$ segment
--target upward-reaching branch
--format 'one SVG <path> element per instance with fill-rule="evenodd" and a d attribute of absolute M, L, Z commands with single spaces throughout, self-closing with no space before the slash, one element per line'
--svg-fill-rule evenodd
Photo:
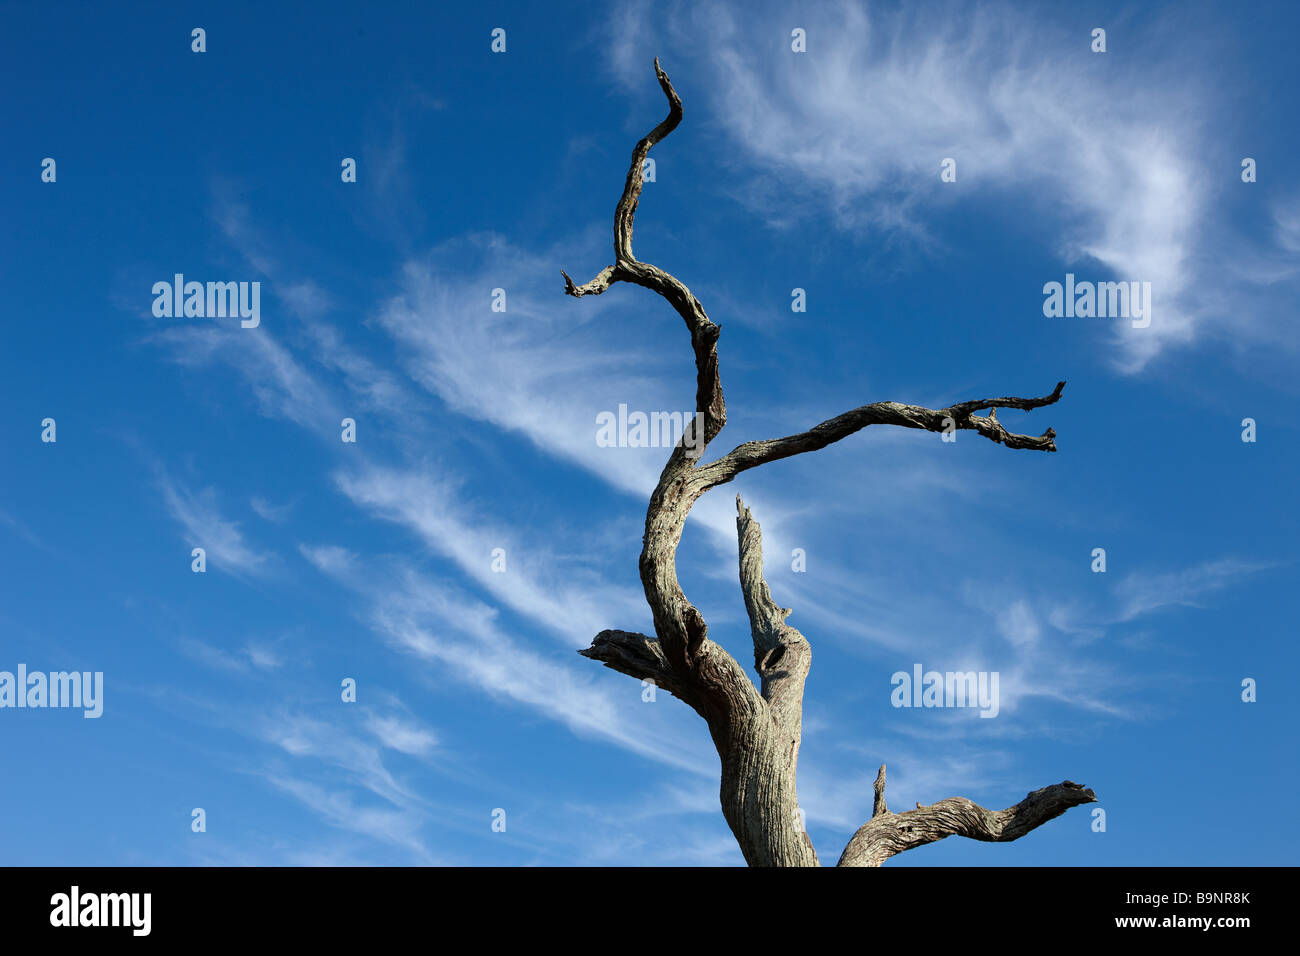
<path fill-rule="evenodd" d="M 762 681 L 762 695 L 781 724 L 794 732 L 793 747 L 798 748 L 804 683 L 811 664 L 811 650 L 807 641 L 799 631 L 785 623 L 792 610 L 776 605 L 764 576 L 760 525 L 737 494 L 737 523 L 741 588 L 751 625 L 756 670 Z"/>
<path fill-rule="evenodd" d="M 644 183 L 644 164 L 651 148 L 675 129 L 682 119 L 682 102 L 656 57 L 654 67 L 659 83 L 669 103 L 669 115 L 635 145 L 623 192 L 615 210 L 614 229 L 615 264 L 605 268 L 591 281 L 579 286 L 562 270 L 567 294 L 577 297 L 602 293 L 617 281 L 628 281 L 654 291 L 668 301 L 683 319 L 690 332 L 697 370 L 696 411 L 704 414 L 704 436 L 689 436 L 696 457 L 726 423 L 726 412 L 719 375 L 716 350 L 719 328 L 708 317 L 703 307 L 686 286 L 672 275 L 635 257 L 632 245 L 635 215 Z"/>
<path fill-rule="evenodd" d="M 683 683 L 699 683 L 695 709 L 716 715 L 737 705 L 747 713 L 762 704 L 752 685 L 729 654 L 707 639 L 707 624 L 682 591 L 675 571 L 675 554 L 688 512 L 703 489 L 691 473 L 700 454 L 725 423 L 726 413 L 718 369 L 716 346 L 719 331 L 690 290 L 669 273 L 636 259 L 632 246 L 634 219 L 643 185 L 643 165 L 651 148 L 675 129 L 682 117 L 682 102 L 656 58 L 655 72 L 669 105 L 669 115 L 636 144 L 614 220 L 615 262 L 589 282 L 577 287 L 565 272 L 566 293 L 576 297 L 603 292 L 616 282 L 627 281 L 653 290 L 674 307 L 689 329 L 697 367 L 696 411 L 703 417 L 703 435 L 695 434 L 696 423 L 693 419 L 665 466 L 649 504 L 640 564 L 643 586 L 654 617 L 662 656 Z M 602 651 L 611 653 L 615 648 L 606 640 Z M 738 676 L 745 687 L 730 686 Z"/>
<path fill-rule="evenodd" d="M 795 786 L 804 684 L 811 662 L 810 643 L 784 620 L 791 612 L 774 603 L 763 574 L 761 529 L 741 500 L 737 497 L 740 580 L 750 623 L 761 694 L 734 658 L 708 637 L 708 625 L 680 588 L 674 561 L 688 513 L 701 494 L 755 466 L 821 448 L 874 423 L 937 431 L 971 430 L 1006 447 L 1056 451 L 1052 428 L 1038 438 L 1009 432 L 996 419 L 973 414 L 985 408 L 1034 409 L 1058 401 L 1064 382 L 1045 398 L 999 398 L 966 401 L 938 410 L 890 402 L 862 406 L 797 435 L 743 444 L 705 466 L 698 458 L 727 422 L 716 351 L 719 330 L 690 290 L 674 276 L 635 257 L 632 244 L 634 220 L 643 185 L 643 165 L 651 148 L 675 129 L 682 119 L 682 102 L 656 58 L 654 71 L 669 104 L 669 115 L 636 145 L 614 220 L 614 263 L 580 286 L 562 271 L 568 296 L 600 295 L 617 282 L 627 281 L 655 291 L 675 309 L 690 331 L 697 372 L 696 411 L 703 421 L 703 435 L 692 424 L 672 452 L 648 503 L 640 567 L 643 588 L 654 619 L 655 638 L 620 630 L 603 630 L 582 654 L 620 672 L 653 682 L 686 702 L 706 719 L 721 761 L 721 809 L 751 865 L 819 865 L 804 825 Z M 872 865 L 892 854 L 955 833 L 986 840 L 1010 840 L 1093 795 L 1068 782 L 1035 792 L 1014 807 L 993 814 L 960 797 L 902 814 L 889 813 L 884 802 L 885 767 L 876 780 L 872 819 L 853 836 L 840 865 Z"/>
<path fill-rule="evenodd" d="M 615 211 L 615 248 L 616 262 L 635 262 L 632 245 L 634 218 L 643 184 L 644 164 L 651 148 L 672 132 L 679 124 L 683 116 L 682 102 L 656 57 L 654 63 L 656 76 L 669 104 L 669 115 L 641 140 L 637 144 L 634 150 L 624 190 Z"/>

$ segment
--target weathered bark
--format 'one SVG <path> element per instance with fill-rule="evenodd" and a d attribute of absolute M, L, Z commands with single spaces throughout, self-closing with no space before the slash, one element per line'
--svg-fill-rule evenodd
<path fill-rule="evenodd" d="M 697 371 L 696 409 L 704 434 L 696 435 L 694 420 L 669 457 L 648 504 L 640 566 L 643 589 L 652 612 L 656 637 L 618 630 L 602 631 L 582 654 L 626 675 L 653 682 L 689 705 L 706 721 L 721 761 L 720 799 L 723 813 L 749 865 L 784 866 L 820 865 L 797 804 L 796 777 L 805 679 L 811 665 L 811 646 L 801 633 L 784 622 L 791 612 L 774 603 L 762 571 L 761 528 L 737 496 L 740 583 L 750 621 L 758 688 L 731 654 L 708 638 L 707 624 L 680 587 L 674 563 L 689 509 L 708 490 L 762 464 L 825 447 L 873 424 L 887 424 L 938 432 L 965 428 L 1009 447 L 1055 452 L 1055 433 L 1049 428 L 1040 438 L 1008 432 L 995 417 L 974 415 L 979 410 L 1002 408 L 1030 410 L 1057 402 L 1065 383 L 1043 398 L 996 398 L 965 401 L 937 410 L 891 402 L 864 405 L 793 436 L 743 444 L 708 464 L 699 464 L 705 450 L 727 423 L 717 355 L 719 329 L 690 290 L 670 273 L 636 259 L 632 247 L 634 219 L 643 185 L 642 166 L 651 148 L 675 129 L 683 115 L 681 100 L 656 58 L 655 73 L 669 104 L 669 115 L 636 145 L 614 222 L 614 263 L 580 286 L 562 271 L 568 296 L 601 295 L 617 282 L 630 282 L 658 293 L 679 313 L 690 333 Z M 884 809 L 884 766 L 877 780 L 873 818 L 857 832 L 841 858 L 840 865 L 875 865 L 894 853 L 953 834 L 988 840 L 1011 840 L 1093 796 L 1091 792 L 1068 782 L 1036 792 L 1014 807 L 993 814 L 962 798 L 952 798 L 928 808 L 895 815 Z"/>
<path fill-rule="evenodd" d="M 987 842 L 1005 842 L 1014 840 L 1075 806 L 1097 801 L 1093 791 L 1069 780 L 1030 793 L 1021 802 L 1001 811 L 990 811 L 963 797 L 949 798 L 929 806 L 896 814 L 886 810 L 883 797 L 885 768 L 883 764 L 876 785 L 876 801 L 872 818 L 853 835 L 840 858 L 838 866 L 879 866 L 885 859 L 900 852 L 956 835 Z"/>

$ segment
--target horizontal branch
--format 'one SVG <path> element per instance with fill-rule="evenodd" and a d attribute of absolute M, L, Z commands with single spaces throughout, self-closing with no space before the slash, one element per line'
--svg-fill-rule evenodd
<path fill-rule="evenodd" d="M 847 845 L 837 866 L 878 866 L 892 855 L 955 835 L 986 842 L 1009 842 L 1054 819 L 1073 807 L 1097 801 L 1093 790 L 1068 780 L 1031 792 L 1019 803 L 999 811 L 988 810 L 963 797 L 948 798 L 932 805 L 897 814 L 887 811 L 884 804 L 884 769 L 883 764 L 876 784 L 875 805 L 872 818 L 857 831 Z"/>
<path fill-rule="evenodd" d="M 715 461 L 700 467 L 699 476 L 709 488 L 729 481 L 742 472 L 766 463 L 821 449 L 871 425 L 885 424 L 943 433 L 958 430 L 974 430 L 984 437 L 1007 447 L 1056 452 L 1055 431 L 1049 428 L 1039 437 L 1010 433 L 996 418 L 995 413 L 988 417 L 973 415 L 976 409 L 1006 407 L 1028 410 L 1056 403 L 1066 383 L 1061 381 L 1050 395 L 1039 398 L 1000 398 L 971 401 L 936 410 L 893 402 L 881 402 L 859 407 L 822 423 L 804 432 L 777 439 L 744 443 Z"/>
<path fill-rule="evenodd" d="M 1006 397 L 965 402 L 952 406 L 949 411 L 959 414 L 969 414 L 980 409 L 1004 407 L 1025 410 L 1031 410 L 1053 404 L 1059 399 L 1066 383 L 1062 380 L 1056 386 L 1053 392 L 1047 396 L 1029 399 L 1014 397 Z"/>
<path fill-rule="evenodd" d="M 580 655 L 600 662 L 612 669 L 641 680 L 650 680 L 677 696 L 681 697 L 680 689 L 669 685 L 676 685 L 674 673 L 665 656 L 659 640 L 639 633 L 616 630 L 604 630 L 595 637 L 590 647 L 577 651 Z"/>
<path fill-rule="evenodd" d="M 601 271 L 594 279 L 580 286 L 575 284 L 564 269 L 560 271 L 566 282 L 566 294 L 576 297 L 600 294 L 607 290 L 617 279 L 617 265 L 610 265 Z"/>
<path fill-rule="evenodd" d="M 658 639 L 634 632 L 607 630 L 600 632 L 589 647 L 578 651 L 579 655 L 601 662 L 607 667 L 640 680 L 648 680 L 685 702 L 706 719 L 715 733 L 734 723 L 742 724 L 765 711 L 766 706 L 758 691 L 731 655 L 723 648 L 706 637 L 702 618 L 694 607 L 687 604 L 688 625 L 698 636 L 693 639 L 686 667 L 676 666 L 666 657 L 664 644 Z"/>

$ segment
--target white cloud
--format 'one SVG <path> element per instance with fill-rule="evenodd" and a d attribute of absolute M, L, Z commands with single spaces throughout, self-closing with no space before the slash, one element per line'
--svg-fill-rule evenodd
<path fill-rule="evenodd" d="M 247 389 L 264 416 L 286 419 L 320 435 L 337 436 L 340 411 L 332 396 L 266 328 L 246 329 L 208 324 L 168 328 L 156 334 L 154 340 L 170 347 L 172 360 L 187 367 L 202 367 L 221 361 L 239 372 Z"/>
<path fill-rule="evenodd" d="M 383 307 L 377 320 L 399 343 L 412 377 L 459 413 L 526 436 L 544 451 L 592 470 L 617 487 L 641 495 L 649 494 L 667 457 L 664 449 L 598 448 L 596 415 L 626 402 L 633 409 L 684 411 L 694 407 L 694 384 L 675 394 L 659 371 L 689 368 L 691 352 L 675 315 L 658 301 L 662 336 L 648 337 L 628 323 L 614 337 L 595 320 L 609 315 L 611 298 L 566 299 L 558 272 L 566 260 L 579 272 L 584 259 L 593 273 L 606 264 L 590 239 L 541 255 L 515 247 L 496 235 L 474 235 L 442 245 L 424 262 L 409 262 L 402 271 L 400 293 Z M 506 290 L 507 312 L 491 311 L 493 288 Z"/>
<path fill-rule="evenodd" d="M 1018 648 L 1031 648 L 1038 643 L 1041 631 L 1035 614 L 1025 600 L 1017 600 L 999 613 L 997 622 L 1000 631 L 1009 643 Z"/>
<path fill-rule="evenodd" d="M 335 827 L 360 834 L 411 852 L 425 865 L 437 863 L 418 836 L 421 816 L 408 809 L 360 804 L 348 791 L 335 790 L 288 775 L 269 773 L 265 777 L 270 783 L 291 796 Z"/>
<path fill-rule="evenodd" d="M 313 546 L 302 544 L 299 548 L 300 553 L 312 564 L 323 572 L 336 577 L 342 577 L 353 572 L 357 565 L 357 555 L 342 546 Z"/>
<path fill-rule="evenodd" d="M 640 590 L 612 585 L 591 569 L 559 558 L 552 547 L 521 539 L 519 533 L 501 524 L 467 512 L 448 482 L 435 480 L 429 467 L 417 471 L 371 468 L 354 473 L 341 473 L 335 477 L 340 489 L 357 505 L 375 516 L 407 526 L 438 553 L 451 558 L 467 576 L 495 597 L 553 633 L 570 646 L 586 646 L 599 631 L 612 626 L 626 626 L 649 615 Z M 492 571 L 494 549 L 504 549 L 505 572 Z"/>
<path fill-rule="evenodd" d="M 276 670 L 284 664 L 284 660 L 270 648 L 264 645 L 253 643 L 249 643 L 244 649 L 244 653 L 254 667 L 260 670 Z"/>
<path fill-rule="evenodd" d="M 409 755 L 420 756 L 427 755 L 437 743 L 437 738 L 432 732 L 408 720 L 396 717 L 371 714 L 366 718 L 366 728 L 386 747 Z"/>
<path fill-rule="evenodd" d="M 678 50 L 681 65 L 704 68 L 681 93 L 689 104 L 701 104 L 735 146 L 717 154 L 748 174 L 737 178 L 736 196 L 774 224 L 829 208 L 843 229 L 870 232 L 877 243 L 911 242 L 934 254 L 941 244 L 927 222 L 938 208 L 977 195 L 987 201 L 1010 195 L 1037 208 L 1062 261 L 1061 274 L 1042 279 L 1060 281 L 1067 266 L 1081 278 L 1150 281 L 1155 315 L 1146 330 L 1115 322 L 1117 367 L 1135 373 L 1166 349 L 1191 342 L 1202 333 L 1243 335 L 1237 313 L 1208 289 L 1204 275 L 1222 279 L 1222 228 L 1213 215 L 1223 173 L 1210 169 L 1212 116 L 1222 106 L 1212 88 L 1197 80 L 1190 51 L 1145 46 L 1137 59 L 1090 53 L 1087 36 L 1005 4 L 928 5 L 889 10 L 847 2 L 808 9 L 799 21 L 808 32 L 808 53 L 791 54 L 787 33 L 772 30 L 771 7 L 661 5 L 624 3 L 619 17 L 641 25 L 638 35 L 604 47 L 612 76 L 644 98 L 658 96 L 649 67 L 652 49 Z M 939 163 L 945 156 L 957 159 L 958 181 L 951 187 L 940 186 Z M 1188 62 L 1151 63 L 1152 56 L 1188 56 Z M 799 201 L 808 193 L 821 199 L 813 205 Z M 1282 244 L 1292 234 L 1280 221 Z"/>
<path fill-rule="evenodd" d="M 264 415 L 286 419 L 324 436 L 336 437 L 342 414 L 342 395 L 346 391 L 349 412 L 378 411 L 393 415 L 413 413 L 420 406 L 410 389 L 394 374 L 344 341 L 341 332 L 322 317 L 335 307 L 331 295 L 311 279 L 293 275 L 269 250 L 275 243 L 254 224 L 248 206 L 225 197 L 216 200 L 211 216 L 236 252 L 267 282 L 265 290 L 285 305 L 298 320 L 295 324 L 282 314 L 253 330 L 213 324 L 183 325 L 162 329 L 153 339 L 172 348 L 173 361 L 192 367 L 222 361 L 240 373 Z M 342 389 L 337 391 L 321 382 L 286 344 L 296 337 L 319 367 L 340 373 Z"/>
<path fill-rule="evenodd" d="M 1291 254 L 1300 254 L 1300 199 L 1294 198 L 1289 201 L 1278 202 L 1274 208 L 1274 225 L 1278 244 Z M 1298 267 L 1293 259 L 1292 264 L 1293 269 Z"/>
<path fill-rule="evenodd" d="M 576 733 L 609 741 L 648 758 L 695 773 L 710 774 L 716 772 L 697 725 L 685 730 L 681 723 L 697 724 L 698 718 L 683 707 L 645 709 L 637 684 L 619 676 L 626 685 L 624 694 L 613 693 L 595 665 L 574 655 L 573 663 L 559 663 L 509 636 L 497 623 L 497 610 L 465 596 L 453 587 L 404 568 L 377 568 L 373 563 L 365 570 L 343 571 L 338 562 L 325 561 L 318 566 L 367 598 L 371 606 L 368 619 L 374 631 L 392 646 L 438 667 L 438 671 L 498 698 L 512 701 L 565 724 Z M 303 549 L 309 559 L 330 549 Z"/>
<path fill-rule="evenodd" d="M 1173 572 L 1134 572 L 1122 579 L 1115 589 L 1120 602 L 1118 621 L 1126 622 L 1159 609 L 1174 606 L 1199 607 L 1204 598 L 1227 587 L 1246 575 L 1269 567 L 1269 565 L 1232 559 L 1220 559 Z"/>
<path fill-rule="evenodd" d="M 158 484 L 163 496 L 163 502 L 170 514 L 184 529 L 186 547 L 191 548 L 200 547 L 205 549 L 207 569 L 239 576 L 248 576 L 262 571 L 269 566 L 269 556 L 247 545 L 238 523 L 227 519 L 220 513 L 215 490 L 207 487 L 195 493 L 178 486 L 165 471 L 159 469 Z"/>
<path fill-rule="evenodd" d="M 282 522 L 293 508 L 292 504 L 274 505 L 260 496 L 253 496 L 249 502 L 250 506 L 257 515 L 265 520 L 277 523 Z"/>
<path fill-rule="evenodd" d="M 252 668 L 263 671 L 277 670 L 283 664 L 283 660 L 268 647 L 251 642 L 237 652 L 230 652 L 193 638 L 188 638 L 180 640 L 180 647 L 183 652 L 211 668 L 236 673 L 247 673 Z"/>

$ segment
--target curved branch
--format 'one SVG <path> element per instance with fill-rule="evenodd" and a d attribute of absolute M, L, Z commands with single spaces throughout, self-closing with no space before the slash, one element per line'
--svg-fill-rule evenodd
<path fill-rule="evenodd" d="M 669 104 L 669 115 L 638 143 L 634 149 L 624 191 L 615 210 L 615 254 L 617 262 L 636 262 L 632 249 L 633 222 L 643 184 L 643 166 L 651 148 L 674 130 L 683 117 L 682 102 L 656 57 L 653 62 L 656 76 Z"/>
<path fill-rule="evenodd" d="M 944 409 L 936 410 L 893 402 L 882 402 L 863 406 L 826 421 L 802 433 L 777 439 L 744 443 L 722 457 L 699 468 L 700 476 L 709 488 L 728 482 L 742 472 L 769 462 L 820 449 L 874 424 L 886 424 L 938 432 L 960 429 L 977 431 L 980 435 L 1009 448 L 1022 448 L 1052 452 L 1056 451 L 1055 431 L 1049 427 L 1039 438 L 1008 432 L 994 414 L 988 417 L 974 416 L 974 409 L 1008 407 L 1028 410 L 1056 403 L 1066 383 L 1061 381 L 1050 395 L 1039 398 L 1001 398 L 959 403 Z"/>
<path fill-rule="evenodd" d="M 892 855 L 955 835 L 986 842 L 1007 842 L 1015 840 L 1076 806 L 1097 801 L 1093 790 L 1068 780 L 1029 793 L 1024 800 L 1004 810 L 990 811 L 963 797 L 948 798 L 932 805 L 898 814 L 887 811 L 884 805 L 884 769 L 883 764 L 876 785 L 875 807 L 872 818 L 856 832 L 847 845 L 837 866 L 878 866 Z"/>
<path fill-rule="evenodd" d="M 655 292 L 665 299 L 681 317 L 690 331 L 697 373 L 696 411 L 703 414 L 704 434 L 702 441 L 695 438 L 694 445 L 700 454 L 715 437 L 726 423 L 726 408 L 721 385 L 716 347 L 721 328 L 710 320 L 700 302 L 683 283 L 670 274 L 650 264 L 634 261 L 620 261 L 618 268 L 621 278 Z"/>
<path fill-rule="evenodd" d="M 602 270 L 597 276 L 587 283 L 580 286 L 576 285 L 564 269 L 560 271 L 566 282 L 566 294 L 579 298 L 585 295 L 595 295 L 605 292 L 616 280 L 616 265 L 611 265 Z"/>
<path fill-rule="evenodd" d="M 620 265 L 637 263 L 632 248 L 634 220 L 644 182 L 644 163 L 651 148 L 675 129 L 682 119 L 682 102 L 656 57 L 653 63 L 656 75 L 669 103 L 669 115 L 636 144 L 622 194 L 616 207 L 614 222 L 614 234 L 615 264 L 607 267 L 592 281 L 581 286 L 575 285 L 570 277 L 562 270 L 566 283 L 566 294 L 578 297 L 588 294 L 600 294 L 615 282 L 629 277 L 621 272 Z"/>
<path fill-rule="evenodd" d="M 636 144 L 622 194 L 616 208 L 614 220 L 615 263 L 605 268 L 589 282 L 578 285 L 562 270 L 566 294 L 576 297 L 601 294 L 616 282 L 624 281 L 639 285 L 660 295 L 678 312 L 690 331 L 697 370 L 696 411 L 704 415 L 704 436 L 688 435 L 697 457 L 726 423 L 726 411 L 719 376 L 716 346 L 720 329 L 709 318 L 702 305 L 683 283 L 666 271 L 636 259 L 632 246 L 635 215 L 644 183 L 643 166 L 651 148 L 675 129 L 682 119 L 682 102 L 656 57 L 654 63 L 656 76 L 669 104 L 669 115 Z"/>
<path fill-rule="evenodd" d="M 691 686 L 697 706 L 717 715 L 737 706 L 742 713 L 754 713 L 763 706 L 752 683 L 723 648 L 707 640 L 707 624 L 682 592 L 675 568 L 675 555 L 689 510 L 705 489 L 693 476 L 699 456 L 725 423 L 725 408 L 718 371 L 716 347 L 719 331 L 689 289 L 672 275 L 635 258 L 632 248 L 634 218 L 643 185 L 643 164 L 651 148 L 675 129 L 682 117 L 682 102 L 656 57 L 654 64 L 656 76 L 669 104 L 669 115 L 637 143 L 614 218 L 615 263 L 579 287 L 565 272 L 566 293 L 575 297 L 605 292 L 614 282 L 625 281 L 644 286 L 661 295 L 681 316 L 690 331 L 697 369 L 697 412 L 672 453 L 648 504 L 640 569 L 643 586 L 654 616 L 657 650 L 678 681 Z M 695 433 L 702 417 L 704 435 Z M 606 653 L 614 650 L 607 640 Z"/>

